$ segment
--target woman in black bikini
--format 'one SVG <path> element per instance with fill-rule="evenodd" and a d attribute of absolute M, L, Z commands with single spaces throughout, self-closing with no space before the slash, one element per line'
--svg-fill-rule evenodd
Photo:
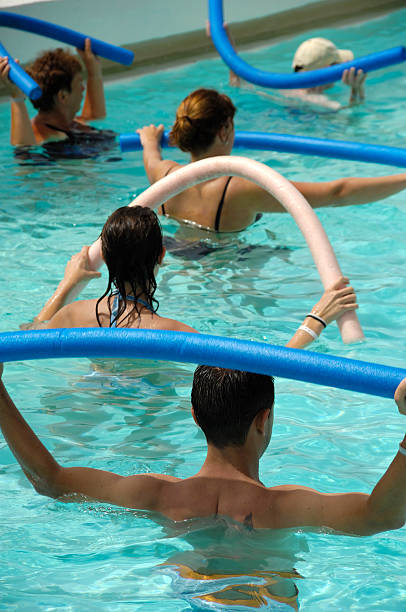
<path fill-rule="evenodd" d="M 248 180 L 238 177 L 220 177 L 194 186 L 171 198 L 161 208 L 161 212 L 180 221 L 187 221 L 217 232 L 231 232 L 243 230 L 256 220 L 258 213 L 285 212 L 281 204 L 270 194 Z M 218 155 L 231 155 L 234 139 L 234 115 L 236 110 L 229 97 L 214 90 L 201 88 L 193 92 L 182 101 L 176 113 L 176 119 L 170 134 L 171 143 L 190 154 L 192 162 Z M 370 178 L 345 178 L 320 183 L 302 182 L 292 182 L 313 207 L 362 204 L 383 199 L 406 188 L 406 173 L 395 175 Z M 145 170 L 151 184 L 180 167 L 177 162 L 162 159 L 160 142 L 164 127 L 151 125 L 138 130 L 143 148 Z"/>
<path fill-rule="evenodd" d="M 103 137 L 112 140 L 115 136 L 113 132 L 98 130 L 87 125 L 85 122 L 104 118 L 106 114 L 101 65 L 97 57 L 91 52 L 91 39 L 86 39 L 84 51 L 78 50 L 87 72 L 86 95 L 81 114 L 77 116 L 80 110 L 85 90 L 83 80 L 82 65 L 76 56 L 60 48 L 45 52 L 37 58 L 27 71 L 42 89 L 42 96 L 31 103 L 38 112 L 30 122 L 25 102 L 25 96 L 8 78 L 9 67 L 8 58 L 0 57 L 0 77 L 10 94 L 11 104 L 11 144 L 18 146 L 41 145 L 64 142 L 72 149 L 72 144 L 79 147 L 83 144 L 89 145 L 89 141 L 94 139 L 100 142 Z"/>

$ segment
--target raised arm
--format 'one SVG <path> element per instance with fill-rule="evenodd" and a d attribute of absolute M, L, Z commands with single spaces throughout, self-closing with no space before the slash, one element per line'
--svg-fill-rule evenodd
<path fill-rule="evenodd" d="M 297 330 L 286 346 L 292 348 L 304 348 L 317 339 L 320 334 L 329 323 L 337 319 L 346 312 L 354 310 L 358 308 L 356 297 L 354 290 L 349 284 L 349 278 L 343 277 L 326 290 L 321 298 L 310 311 L 306 316 L 302 324 Z"/>
<path fill-rule="evenodd" d="M 164 128 L 163 124 L 156 126 L 152 124 L 136 130 L 140 136 L 141 144 L 143 148 L 143 160 L 146 174 L 151 185 L 160 179 L 161 179 L 170 168 L 179 165 L 170 160 L 164 160 L 162 157 L 161 148 L 160 144 Z"/>
<path fill-rule="evenodd" d="M 229 69 L 229 85 L 236 87 L 241 87 L 241 80 L 239 76 L 231 69 Z M 229 40 L 234 50 L 236 49 L 235 45 L 234 40 L 229 30 L 227 22 L 222 24 L 227 34 Z M 206 33 L 207 37 L 211 39 L 210 23 L 207 19 L 206 24 Z"/>
<path fill-rule="evenodd" d="M 153 509 L 158 495 L 162 480 L 150 475 L 138 475 L 126 477 L 106 471 L 82 467 L 64 468 L 58 463 L 29 426 L 13 402 L 1 379 L 0 384 L 0 427 L 12 453 L 20 464 L 26 476 L 38 493 L 54 498 L 61 498 L 61 501 L 81 501 L 90 499 L 127 507 L 145 509 Z M 3 364 L 0 364 L 0 378 L 3 371 Z"/>
<path fill-rule="evenodd" d="M 313 208 L 323 207 L 332 205 L 339 206 L 343 206 L 369 203 L 382 200 L 403 190 L 406 188 L 406 173 L 377 177 L 349 177 L 326 182 L 318 183 L 292 182 L 309 202 Z"/>
<path fill-rule="evenodd" d="M 332 206 L 343 206 L 369 203 L 381 200 L 398 193 L 406 188 L 406 173 L 377 177 L 347 177 L 325 182 L 302 182 L 292 181 L 292 183 L 302 194 L 313 208 Z M 282 206 L 272 195 L 253 183 L 245 179 L 238 178 L 235 182 L 236 187 L 233 199 L 236 206 L 243 206 L 250 209 L 253 214 L 260 212 L 286 212 Z"/>
<path fill-rule="evenodd" d="M 11 122 L 10 143 L 14 146 L 28 146 L 37 145 L 36 141 L 26 106 L 25 101 L 25 96 L 23 92 L 9 80 L 8 76 L 10 68 L 7 57 L 0 57 L 0 77 L 10 97 L 11 107 Z"/>
<path fill-rule="evenodd" d="M 338 532 L 354 535 L 369 535 L 402 527 L 406 520 L 406 436 L 405 436 L 394 459 L 377 484 L 370 495 L 362 493 L 352 493 L 324 494 L 309 488 L 297 487 L 293 485 L 277 487 L 282 492 L 280 510 L 284 517 L 284 526 L 303 526 L 326 527 Z M 399 385 L 395 393 L 395 400 L 401 413 L 406 415 L 406 378 Z"/>
<path fill-rule="evenodd" d="M 399 450 L 390 465 L 369 496 L 355 497 L 356 494 L 349 494 L 348 500 L 344 495 L 342 500 L 337 495 L 335 500 L 330 498 L 323 503 L 324 524 L 340 531 L 347 531 L 363 535 L 367 535 L 383 531 L 400 528 L 405 524 L 406 518 L 406 435 L 399 446 Z M 401 414 L 406 415 L 406 378 L 400 383 L 395 392 L 395 401 Z"/>
<path fill-rule="evenodd" d="M 342 82 L 346 85 L 350 87 L 349 107 L 361 103 L 365 100 L 365 90 L 364 86 L 365 80 L 367 75 L 361 69 L 357 70 L 353 67 L 344 71 L 342 77 Z"/>
<path fill-rule="evenodd" d="M 84 246 L 80 252 L 72 256 L 66 266 L 64 276 L 54 293 L 46 303 L 32 324 L 30 328 L 45 327 L 63 327 L 68 326 L 62 315 L 56 319 L 57 315 L 64 306 L 69 303 L 72 293 L 77 291 L 80 285 L 85 286 L 91 279 L 100 277 L 101 273 L 90 269 L 88 258 L 89 246 Z M 50 322 L 46 325 L 42 324 L 47 321 Z"/>
<path fill-rule="evenodd" d="M 101 63 L 98 57 L 91 52 L 91 42 L 88 37 L 85 42 L 85 47 L 84 51 L 76 49 L 86 67 L 87 73 L 87 84 L 85 100 L 81 115 L 78 119 L 89 121 L 97 119 L 102 119 L 106 117 L 106 108 Z"/>

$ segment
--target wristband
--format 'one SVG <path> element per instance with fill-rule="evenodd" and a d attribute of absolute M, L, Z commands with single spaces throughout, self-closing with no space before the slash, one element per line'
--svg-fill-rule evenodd
<path fill-rule="evenodd" d="M 306 315 L 306 317 L 309 317 L 314 319 L 320 322 L 323 326 L 325 329 L 327 326 L 327 324 L 325 320 L 318 315 L 315 314 L 311 312 Z"/>
<path fill-rule="evenodd" d="M 315 331 L 304 325 L 301 325 L 298 330 L 302 330 L 309 334 L 309 335 L 313 337 L 314 341 L 315 340 L 318 338 L 318 334 Z"/>
<path fill-rule="evenodd" d="M 402 455 L 406 456 L 406 448 L 402 446 L 401 442 L 399 445 L 399 451 Z"/>

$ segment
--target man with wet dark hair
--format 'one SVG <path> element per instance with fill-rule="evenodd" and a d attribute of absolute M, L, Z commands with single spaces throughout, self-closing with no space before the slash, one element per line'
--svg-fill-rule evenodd
<path fill-rule="evenodd" d="M 77 467 L 61 467 L 45 448 L 23 418 L 5 389 L 0 382 L 0 425 L 7 443 L 22 467 L 25 474 L 39 493 L 65 501 L 96 500 L 130 508 L 155 511 L 175 521 L 199 517 L 227 516 L 252 528 L 326 527 L 349 534 L 367 535 L 403 526 L 406 518 L 406 435 L 394 459 L 370 495 L 363 493 L 324 494 L 310 488 L 294 485 L 266 487 L 259 478 L 259 460 L 269 443 L 272 434 L 274 394 L 272 377 L 200 365 L 195 372 L 192 394 L 192 415 L 206 435 L 208 448 L 205 462 L 197 474 L 185 480 L 168 475 L 146 473 L 125 477 L 97 469 Z M 406 378 L 395 391 L 395 400 L 401 413 L 406 415 Z"/>
<path fill-rule="evenodd" d="M 199 366 L 195 372 L 191 397 L 195 421 L 205 434 L 207 442 L 220 449 L 230 446 L 243 446 L 246 441 L 250 425 L 259 412 L 269 410 L 272 414 L 274 401 L 274 382 L 272 377 L 258 374 L 227 369 L 203 366 Z"/>

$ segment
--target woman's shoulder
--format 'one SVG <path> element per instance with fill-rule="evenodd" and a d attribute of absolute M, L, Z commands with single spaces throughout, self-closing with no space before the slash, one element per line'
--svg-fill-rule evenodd
<path fill-rule="evenodd" d="M 37 144 L 41 145 L 45 142 L 56 141 L 62 141 L 67 139 L 68 137 L 65 131 L 59 130 L 59 129 L 48 124 L 36 115 L 31 121 L 32 127 Z"/>
<path fill-rule="evenodd" d="M 176 331 L 195 333 L 199 333 L 195 329 L 186 324 L 181 322 L 174 319 L 158 316 L 154 322 L 153 327 L 156 329 Z"/>
<path fill-rule="evenodd" d="M 96 304 L 97 300 L 93 299 L 87 300 L 79 300 L 64 306 L 52 317 L 47 326 L 49 328 L 68 327 L 66 328 L 83 327 L 91 327 L 98 326 L 96 316 Z"/>
<path fill-rule="evenodd" d="M 181 168 L 185 167 L 185 165 L 183 164 L 179 164 L 179 163 L 172 160 L 162 160 L 159 170 L 159 179 L 163 178 L 171 174 L 175 171 Z"/>

